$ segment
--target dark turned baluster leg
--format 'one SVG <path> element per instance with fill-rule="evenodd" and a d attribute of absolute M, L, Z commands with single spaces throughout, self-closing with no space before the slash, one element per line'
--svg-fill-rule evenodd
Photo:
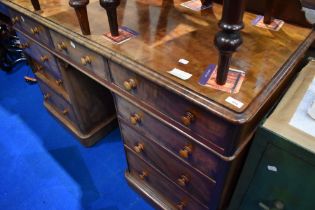
<path fill-rule="evenodd" d="M 206 7 L 207 6 L 211 5 L 212 4 L 212 0 L 201 0 L 202 5 Z"/>
<path fill-rule="evenodd" d="M 223 9 L 222 18 L 219 23 L 219 27 L 223 30 L 216 34 L 214 42 L 216 47 L 219 51 L 219 59 L 217 71 L 216 83 L 223 86 L 226 82 L 230 64 L 232 57 L 232 55 L 242 43 L 242 38 L 240 32 L 240 30 L 244 27 L 243 22 L 243 16 L 245 8 L 246 0 L 224 0 L 223 5 Z"/>
<path fill-rule="evenodd" d="M 274 16 L 273 12 L 274 10 L 273 8 L 274 4 L 274 0 L 266 0 L 265 5 L 264 21 L 265 24 L 269 24 L 271 23 L 273 19 L 273 14 Z"/>
<path fill-rule="evenodd" d="M 81 30 L 83 35 L 90 35 L 90 30 L 88 18 L 86 6 L 89 4 L 89 0 L 70 0 L 69 3 L 69 5 L 75 9 L 76 15 L 80 25 Z"/>
<path fill-rule="evenodd" d="M 38 0 L 31 0 L 31 2 L 35 11 L 41 10 L 40 5 Z"/>
<path fill-rule="evenodd" d="M 110 31 L 112 36 L 119 36 L 118 26 L 117 15 L 117 7 L 119 6 L 120 2 L 120 0 L 100 0 L 100 4 L 106 11 L 108 18 L 109 25 L 110 27 Z"/>

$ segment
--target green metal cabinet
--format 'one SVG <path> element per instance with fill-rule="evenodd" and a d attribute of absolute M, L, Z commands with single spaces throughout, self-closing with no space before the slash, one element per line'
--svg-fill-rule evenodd
<path fill-rule="evenodd" d="M 314 78 L 315 65 L 312 61 L 300 74 L 297 79 L 286 94 L 272 114 L 258 130 L 251 147 L 237 186 L 228 210 L 274 210 L 278 209 L 293 210 L 315 210 L 315 137 L 312 136 L 290 125 L 290 120 L 295 112 L 307 89 Z"/>

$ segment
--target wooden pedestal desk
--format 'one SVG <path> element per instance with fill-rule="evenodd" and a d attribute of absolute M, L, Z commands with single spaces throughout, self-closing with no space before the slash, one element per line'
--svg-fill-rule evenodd
<path fill-rule="evenodd" d="M 179 5 L 184 1 L 131 0 L 122 1 L 117 11 L 119 25 L 128 27 L 138 32 L 139 35 L 119 45 L 112 43 L 102 35 L 109 30 L 105 11 L 96 0 L 91 0 L 87 8 L 91 35 L 82 35 L 74 10 L 64 0 L 49 0 L 41 1 L 41 11 L 34 12 L 29 0 L 2 0 L 1 4 L 6 6 L 27 53 L 35 59 L 34 66 L 43 92 L 48 92 L 46 107 L 51 111 L 50 106 L 55 103 L 60 105 L 61 112 L 53 112 L 60 120 L 65 106 L 74 105 L 68 109 L 68 120 L 77 125 L 82 109 L 90 116 L 89 120 L 99 122 L 113 114 L 111 98 L 105 89 L 96 90 L 96 82 L 112 92 L 125 148 L 128 165 L 126 177 L 129 184 L 151 201 L 156 207 L 166 209 L 225 209 L 238 176 L 246 148 L 253 135 L 258 124 L 298 71 L 298 66 L 309 46 L 313 43 L 315 36 L 310 24 L 306 24 L 301 8 L 296 8 L 290 15 L 304 21 L 303 27 L 286 22 L 279 32 L 266 30 L 254 26 L 250 23 L 257 16 L 253 13 L 245 12 L 244 17 L 243 44 L 234 55 L 231 63 L 232 67 L 245 71 L 246 76 L 239 93 L 231 94 L 199 85 L 198 80 L 209 64 L 217 64 L 218 52 L 213 43 L 215 34 L 219 31 L 218 22 L 221 16 L 222 6 L 214 3 L 212 8 L 196 12 Z M 182 80 L 167 73 L 174 68 L 181 69 L 193 75 L 189 80 Z M 230 96 L 244 105 L 238 107 L 226 101 Z M 178 62 L 181 57 L 189 61 L 186 66 Z M 88 101 L 87 105 L 81 104 L 81 100 Z M 282 17 L 289 17 L 287 10 Z M 300 16 L 293 15 L 296 11 Z M 43 74 L 39 69 L 45 69 Z M 60 79 L 66 81 L 61 84 Z"/>

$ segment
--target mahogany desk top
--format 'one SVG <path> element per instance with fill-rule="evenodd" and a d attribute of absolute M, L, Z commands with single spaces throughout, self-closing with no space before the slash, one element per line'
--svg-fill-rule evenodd
<path fill-rule="evenodd" d="M 118 8 L 118 21 L 119 25 L 128 27 L 140 33 L 138 36 L 120 45 L 116 45 L 105 39 L 103 34 L 109 31 L 106 14 L 97 0 L 91 0 L 87 8 L 92 35 L 85 36 L 81 34 L 80 28 L 73 9 L 68 5 L 68 1 L 58 0 L 41 0 L 41 7 L 43 12 L 35 13 L 29 0 L 2 1 L 6 5 L 30 16 L 47 26 L 118 63 L 155 82 L 196 103 L 215 114 L 235 123 L 243 123 L 252 119 L 275 91 L 277 86 L 281 84 L 292 70 L 298 60 L 315 39 L 315 34 L 312 29 L 285 23 L 279 32 L 262 29 L 254 26 L 250 23 L 257 15 L 246 12 L 244 18 L 245 27 L 242 31 L 244 43 L 233 57 L 231 66 L 246 72 L 246 77 L 239 92 L 231 96 L 245 104 L 242 108 L 238 108 L 224 101 L 230 94 L 204 87 L 198 84 L 198 80 L 208 65 L 217 63 L 218 53 L 213 44 L 214 36 L 219 30 L 217 23 L 221 16 L 222 5 L 216 4 L 210 9 L 199 12 L 195 12 L 179 5 L 184 1 L 165 1 L 149 0 L 127 1 L 123 0 Z M 194 75 L 190 79 L 183 81 L 166 72 L 176 67 Z M 180 57 L 190 61 L 188 65 L 183 66 L 178 63 Z"/>

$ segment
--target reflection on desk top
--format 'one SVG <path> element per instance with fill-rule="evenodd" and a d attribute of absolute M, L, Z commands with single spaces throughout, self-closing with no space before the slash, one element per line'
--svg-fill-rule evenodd
<path fill-rule="evenodd" d="M 176 92 L 221 116 L 226 115 L 234 122 L 244 122 L 252 118 L 270 96 L 285 76 L 290 66 L 294 63 L 295 59 L 288 60 L 299 47 L 304 51 L 311 43 L 315 37 L 311 29 L 301 27 L 285 23 L 281 30 L 277 32 L 259 28 L 252 25 L 251 22 L 257 15 L 246 12 L 244 18 L 245 27 L 242 33 L 244 43 L 234 55 L 231 66 L 246 72 L 246 77 L 239 92 L 231 96 L 245 104 L 242 108 L 238 108 L 224 101 L 230 94 L 199 85 L 198 80 L 209 64 L 216 64 L 218 59 L 218 52 L 213 43 L 214 35 L 219 31 L 218 22 L 221 17 L 222 6 L 216 4 L 211 8 L 198 13 L 181 6 L 182 0 L 163 0 L 122 0 L 118 10 L 118 22 L 120 26 L 126 26 L 140 33 L 140 35 L 120 45 L 116 45 L 107 40 L 103 35 L 109 28 L 105 11 L 99 4 L 99 0 L 91 0 L 87 8 L 90 23 L 91 35 L 87 36 L 82 35 L 74 11 L 65 0 L 44 0 L 40 1 L 43 13 L 29 12 L 33 10 L 30 0 L 2 1 L 9 6 L 32 17 L 53 29 L 104 55 L 108 58 L 123 65 L 153 81 Z M 188 80 L 184 81 L 166 73 L 174 68 L 179 68 L 194 75 Z M 177 62 L 181 57 L 189 61 L 189 65 L 182 65 Z"/>

